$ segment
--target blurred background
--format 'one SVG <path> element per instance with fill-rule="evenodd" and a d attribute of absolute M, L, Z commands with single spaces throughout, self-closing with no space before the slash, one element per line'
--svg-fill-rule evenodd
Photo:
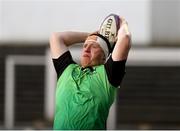
<path fill-rule="evenodd" d="M 52 64 L 51 55 L 49 51 L 49 38 L 52 32 L 69 30 L 74 31 L 83 31 L 92 32 L 98 29 L 103 19 L 111 13 L 119 14 L 127 19 L 132 34 L 132 46 L 127 63 L 126 74 L 118 92 L 117 98 L 110 111 L 107 124 L 107 129 L 180 129 L 180 76 L 178 75 L 180 71 L 180 0 L 85 0 L 0 0 L 0 129 L 52 129 L 54 113 L 54 102 L 56 82 L 56 76 L 54 68 Z M 79 52 L 82 44 L 79 44 L 70 48 L 74 57 L 75 61 L 79 62 Z"/>

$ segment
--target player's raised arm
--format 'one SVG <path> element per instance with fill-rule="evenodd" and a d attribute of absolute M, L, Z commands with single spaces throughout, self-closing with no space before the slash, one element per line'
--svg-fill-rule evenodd
<path fill-rule="evenodd" d="M 66 32 L 56 32 L 52 33 L 52 34 L 50 38 L 50 47 L 52 55 L 53 58 L 57 58 L 62 55 L 62 54 L 68 50 L 68 46 L 72 45 L 73 44 L 84 42 L 87 37 L 89 34 L 90 33 L 82 32 L 78 32 L 68 31 Z"/>
<path fill-rule="evenodd" d="M 120 17 L 121 23 L 119 31 L 118 29 L 117 41 L 115 45 L 114 49 L 112 53 L 112 58 L 114 61 L 118 61 L 127 59 L 129 50 L 131 46 L 131 34 L 128 27 L 128 24 L 124 18 Z"/>

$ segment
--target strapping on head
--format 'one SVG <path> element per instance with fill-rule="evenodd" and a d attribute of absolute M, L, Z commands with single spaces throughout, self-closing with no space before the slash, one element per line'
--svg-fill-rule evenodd
<path fill-rule="evenodd" d="M 100 46 L 104 52 L 105 56 L 106 59 L 112 51 L 112 49 L 109 42 L 107 38 L 106 39 L 103 35 L 96 33 L 98 34 L 94 33 L 89 35 L 90 36 L 94 36 L 92 35 L 97 36 L 96 42 L 97 40 L 97 42 Z"/>

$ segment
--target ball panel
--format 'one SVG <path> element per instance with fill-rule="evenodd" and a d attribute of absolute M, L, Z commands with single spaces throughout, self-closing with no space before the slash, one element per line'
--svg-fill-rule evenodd
<path fill-rule="evenodd" d="M 111 14 L 107 16 L 103 21 L 100 27 L 100 34 L 107 38 L 109 41 L 111 45 L 111 47 L 113 46 L 116 40 L 116 35 L 117 37 L 118 30 L 120 26 L 120 20 L 119 16 L 114 14 Z"/>

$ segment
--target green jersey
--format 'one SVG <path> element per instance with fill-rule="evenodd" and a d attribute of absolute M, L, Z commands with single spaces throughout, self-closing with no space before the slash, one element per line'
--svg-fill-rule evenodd
<path fill-rule="evenodd" d="M 58 77 L 56 92 L 56 107 L 54 123 L 54 129 L 63 129 L 61 130 L 69 129 L 73 130 L 74 129 L 84 129 L 88 130 L 95 129 L 106 129 L 106 122 L 108 115 L 110 107 L 112 104 L 114 100 L 117 88 L 116 88 L 109 82 L 107 74 L 104 65 L 96 66 L 91 68 L 87 68 L 83 69 L 78 65 L 74 63 L 71 63 L 65 68 L 59 78 Z"/>

